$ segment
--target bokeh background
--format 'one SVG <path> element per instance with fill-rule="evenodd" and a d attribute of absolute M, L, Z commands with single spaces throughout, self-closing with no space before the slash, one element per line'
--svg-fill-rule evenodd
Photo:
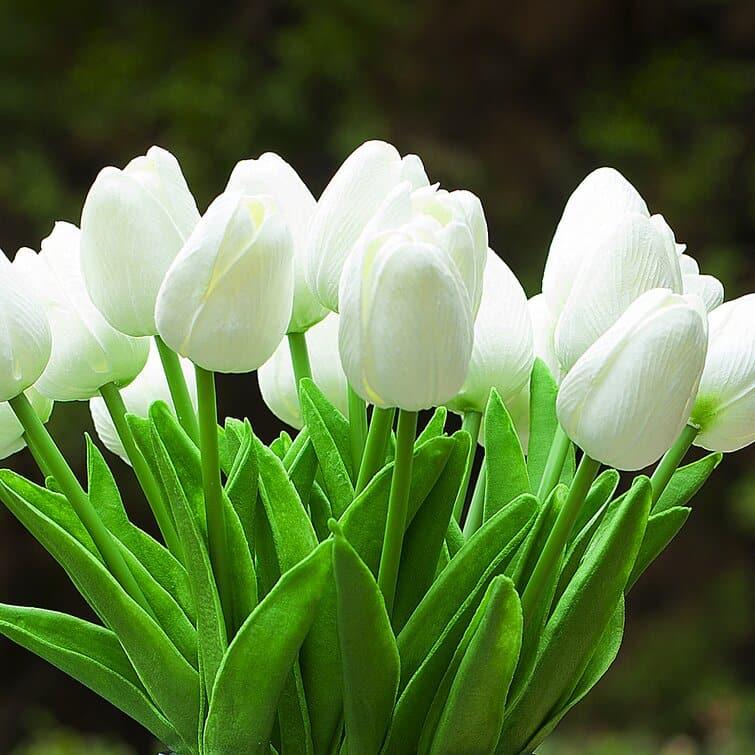
<path fill-rule="evenodd" d="M 483 198 L 493 246 L 520 277 L 530 295 L 538 291 L 547 247 L 566 198 L 583 176 L 599 164 L 615 165 L 637 186 L 654 212 L 662 212 L 704 270 L 723 279 L 729 299 L 755 289 L 755 4 L 752 0 L 508 1 L 297 0 L 293 2 L 105 1 L 2 0 L 0 9 L 0 245 L 11 255 L 23 244 L 37 248 L 57 218 L 78 222 L 84 195 L 101 166 L 122 165 L 155 142 L 176 153 L 202 210 L 223 187 L 235 162 L 271 149 L 285 155 L 318 195 L 341 160 L 364 139 L 379 137 L 422 156 L 430 176 L 449 188 L 467 187 Z M 753 665 L 753 546 L 755 539 L 755 455 L 751 449 L 728 458 L 701 494 L 685 530 L 631 593 L 624 649 L 610 673 L 541 751 L 550 755 L 647 753 L 736 755 L 755 752 Z M 0 752 L 46 755 L 155 752 L 146 735 L 93 694 L 4 640 L 0 644 Z M 88 614 L 88 609 L 50 558 L 5 511 L 0 513 L 0 600 Z M 253 376 L 222 381 L 221 410 L 247 414 L 267 442 L 282 429 L 261 403 Z M 57 405 L 50 428 L 83 474 L 82 429 L 92 429 L 85 404 Z M 127 468 L 113 460 L 132 512 L 147 518 Z M 9 462 L 15 469 L 33 476 L 31 460 L 23 452 Z"/>

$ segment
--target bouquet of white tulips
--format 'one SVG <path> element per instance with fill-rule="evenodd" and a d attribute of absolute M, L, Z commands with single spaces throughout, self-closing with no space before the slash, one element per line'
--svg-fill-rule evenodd
<path fill-rule="evenodd" d="M 80 227 L 58 222 L 38 253 L 22 248 L 11 263 L 0 253 L 0 457 L 28 447 L 40 469 L 43 486 L 1 470 L 0 499 L 65 570 L 101 623 L 36 608 L 0 605 L 0 632 L 93 689 L 180 755 L 258 753 L 317 755 L 531 753 L 608 670 L 621 645 L 626 594 L 687 520 L 691 500 L 726 453 L 755 441 L 755 294 L 725 304 L 721 283 L 701 273 L 661 215 L 651 215 L 639 193 L 615 169 L 596 169 L 572 193 L 554 235 L 540 294 L 529 301 L 509 267 L 490 248 L 483 207 L 475 195 L 431 185 L 419 158 L 370 141 L 351 154 L 317 201 L 289 164 L 273 153 L 237 164 L 223 193 L 200 215 L 175 157 L 161 148 L 98 175 L 84 203 Z M 131 465 L 155 519 L 155 537 L 132 524 L 102 450 L 87 436 L 88 480 L 79 481 L 44 426 L 56 401 L 87 400 L 103 446 Z M 254 434 L 255 419 L 217 418 L 215 374 L 257 371 L 265 403 L 295 430 L 266 446 Z M 713 453 L 680 467 L 693 443 Z M 652 474 L 621 482 L 620 471 L 641 471 L 658 462 Z M 448 411 L 462 416 L 460 431 L 446 431 Z"/>

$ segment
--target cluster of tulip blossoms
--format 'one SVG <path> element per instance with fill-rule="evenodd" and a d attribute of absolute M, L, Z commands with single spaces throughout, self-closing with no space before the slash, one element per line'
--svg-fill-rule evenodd
<path fill-rule="evenodd" d="M 284 159 L 271 153 L 237 163 L 224 190 L 201 216 L 174 155 L 155 146 L 122 169 L 102 169 L 86 197 L 79 227 L 58 221 L 38 252 L 21 248 L 12 262 L 0 254 L 0 459 L 28 446 L 46 481 L 41 487 L 7 470 L 0 471 L 0 495 L 9 509 L 66 570 L 103 625 L 40 609 L 0 606 L 0 631 L 103 695 L 178 753 L 530 753 L 609 667 L 621 642 L 625 592 L 683 525 L 691 498 L 726 453 L 755 441 L 755 294 L 725 303 L 722 284 L 701 271 L 665 221 L 618 171 L 602 167 L 588 175 L 569 198 L 550 245 L 541 293 L 529 300 L 507 265 L 490 247 L 482 203 L 469 191 L 447 191 L 430 182 L 420 159 L 374 140 L 359 147 L 336 172 L 318 201 Z M 88 401 L 101 443 L 132 466 L 160 531 L 162 543 L 131 523 L 102 454 L 88 437 L 88 485 L 81 485 L 45 428 L 55 401 Z M 261 444 L 247 419 L 218 424 L 214 374 L 255 372 L 271 412 L 300 432 Z M 657 462 L 651 480 L 641 475 L 619 496 L 619 470 L 641 470 Z M 680 468 L 692 444 L 716 453 Z M 446 433 L 447 410 L 463 416 L 461 431 Z M 473 464 L 478 442 L 486 449 L 478 475 Z M 418 435 L 418 412 L 436 410 Z"/>

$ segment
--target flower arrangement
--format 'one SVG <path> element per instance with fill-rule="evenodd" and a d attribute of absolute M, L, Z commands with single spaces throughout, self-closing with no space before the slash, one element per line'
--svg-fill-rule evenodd
<path fill-rule="evenodd" d="M 755 441 L 755 294 L 725 303 L 722 284 L 701 272 L 661 215 L 652 215 L 634 187 L 614 169 L 601 168 L 588 175 L 568 200 L 548 253 L 542 293 L 528 301 L 515 275 L 490 248 L 483 207 L 475 195 L 430 184 L 421 161 L 382 142 L 367 142 L 346 159 L 317 202 L 292 167 L 274 153 L 237 164 L 223 193 L 200 215 L 175 157 L 160 148 L 98 175 L 84 203 L 80 227 L 58 222 L 38 253 L 22 248 L 12 263 L 0 254 L 0 456 L 29 447 L 45 481 L 40 486 L 8 470 L 0 471 L 0 499 L 64 569 L 102 623 L 41 609 L 0 605 L 0 632 L 93 689 L 180 755 L 251 753 L 362 755 L 385 753 L 531 753 L 602 677 L 620 650 L 627 592 L 688 519 L 690 501 L 726 453 Z M 89 400 L 97 433 L 104 446 L 132 466 L 159 530 L 158 539 L 132 524 L 104 455 L 87 436 L 88 481 L 80 483 L 44 426 L 56 401 Z M 227 418 L 218 426 L 214 374 L 255 372 L 269 409 L 298 432 L 263 445 L 248 419 Z M 620 488 L 620 471 L 638 472 L 658 462 L 650 478 L 640 474 Z M 693 443 L 713 453 L 680 467 Z M 449 410 L 463 417 L 460 431 L 446 432 Z M 419 411 L 435 409 L 420 431 Z M 474 474 L 478 443 L 483 447 L 480 471 Z"/>

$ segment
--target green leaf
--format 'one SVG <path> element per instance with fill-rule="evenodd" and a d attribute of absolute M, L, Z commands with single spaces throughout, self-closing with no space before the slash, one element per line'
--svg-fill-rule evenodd
<path fill-rule="evenodd" d="M 164 632 L 146 612 L 126 593 L 95 556 L 66 531 L 19 496 L 4 484 L 0 483 L 0 496 L 14 515 L 62 566 L 97 613 L 116 634 L 146 690 L 180 735 L 187 741 L 193 741 L 198 723 L 199 677 L 194 668 L 184 659 Z"/>
<path fill-rule="evenodd" d="M 229 647 L 219 671 L 210 702 L 204 736 L 204 748 L 207 753 L 241 752 L 250 753 L 266 752 L 274 723 L 277 704 L 300 647 L 314 619 L 321 596 L 330 575 L 331 542 L 321 545 L 303 561 L 283 575 L 277 584 L 257 607 L 244 624 Z"/>
<path fill-rule="evenodd" d="M 431 418 L 419 434 L 414 445 L 418 446 L 430 439 L 439 436 L 443 434 L 447 418 L 447 408 L 442 406 L 436 408 Z"/>
<path fill-rule="evenodd" d="M 523 451 L 519 438 L 509 414 L 497 391 L 492 389 L 485 413 L 485 448 L 486 480 L 483 522 L 487 521 L 510 502 L 521 495 L 530 492 L 530 483 Z"/>
<path fill-rule="evenodd" d="M 570 539 L 575 540 L 582 530 L 593 518 L 596 512 L 602 509 L 606 503 L 612 499 L 620 481 L 620 474 L 614 469 L 606 469 L 596 478 L 587 495 L 573 527 Z"/>
<path fill-rule="evenodd" d="M 484 755 L 494 751 L 502 729 L 506 699 L 517 661 L 522 637 L 522 613 L 519 598 L 510 579 L 498 576 L 490 585 L 483 615 L 473 634 L 456 673 L 430 749 L 431 755 L 449 755 L 459 753 Z"/>
<path fill-rule="evenodd" d="M 416 607 L 433 581 L 445 536 L 452 516 L 454 501 L 465 470 L 471 440 L 467 431 L 460 431 L 451 436 L 455 443 L 439 478 L 407 529 L 403 544 L 393 612 L 393 627 L 399 631 Z"/>
<path fill-rule="evenodd" d="M 311 723 L 300 670 L 299 663 L 295 661 L 286 682 L 277 707 L 278 726 L 280 733 L 280 750 L 288 755 L 314 755 L 314 745 L 312 741 Z"/>
<path fill-rule="evenodd" d="M 272 452 L 282 461 L 291 447 L 292 443 L 291 436 L 285 430 L 280 433 L 279 437 L 273 440 L 269 447 Z"/>
<path fill-rule="evenodd" d="M 446 543 L 448 547 L 450 558 L 453 558 L 465 544 L 466 540 L 461 529 L 456 520 L 452 518 L 449 522 L 448 529 L 446 535 Z"/>
<path fill-rule="evenodd" d="M 712 473 L 719 465 L 723 457 L 722 453 L 712 453 L 693 463 L 679 468 L 674 474 L 653 509 L 652 513 L 656 514 L 674 507 L 686 505 L 699 491 Z"/>
<path fill-rule="evenodd" d="M 336 586 L 338 627 L 343 673 L 344 710 L 346 731 L 350 751 L 366 755 L 378 755 L 390 721 L 399 681 L 399 655 L 382 594 L 371 572 L 345 538 L 338 525 L 334 525 L 333 567 Z"/>
<path fill-rule="evenodd" d="M 652 492 L 650 480 L 639 476 L 626 496 L 612 503 L 595 535 L 574 577 L 556 606 L 544 630 L 535 668 L 518 700 L 514 701 L 508 711 L 498 752 L 515 754 L 519 752 L 547 720 L 550 712 L 573 692 L 582 677 L 622 595 L 643 538 L 650 506 Z"/>
<path fill-rule="evenodd" d="M 541 482 L 546 463 L 558 423 L 556 412 L 556 402 L 558 391 L 558 386 L 548 367 L 540 358 L 535 358 L 530 381 L 530 429 L 527 464 L 532 491 L 537 491 Z M 573 445 L 568 454 L 560 480 L 567 485 L 571 483 L 575 472 L 575 455 Z"/>
<path fill-rule="evenodd" d="M 690 507 L 682 506 L 676 506 L 652 514 L 649 518 L 646 531 L 638 555 L 627 584 L 627 591 L 632 587 L 652 562 L 663 552 L 685 523 L 691 511 Z"/>
<path fill-rule="evenodd" d="M 310 515 L 312 523 L 318 538 L 321 541 L 326 540 L 330 534 L 328 527 L 328 522 L 332 515 L 330 504 L 325 494 L 317 483 L 314 483 L 311 490 L 309 502 Z"/>
<path fill-rule="evenodd" d="M 258 470 L 257 455 L 255 449 L 255 439 L 250 425 L 247 419 L 243 425 L 243 437 L 225 486 L 225 491 L 231 504 L 236 512 L 247 542 L 250 553 L 253 549 L 253 525 L 258 489 Z"/>
<path fill-rule="evenodd" d="M 318 460 L 312 443 L 307 439 L 302 445 L 294 458 L 290 460 L 290 464 L 287 466 L 284 458 L 284 465 L 302 503 L 305 508 L 309 505 L 318 468 Z"/>
<path fill-rule="evenodd" d="M 153 705 L 114 633 L 104 628 L 65 614 L 34 608 L 19 607 L 0 604 L 0 633 L 80 682 L 142 725 L 162 742 L 176 749 L 189 749 L 162 714 Z"/>

